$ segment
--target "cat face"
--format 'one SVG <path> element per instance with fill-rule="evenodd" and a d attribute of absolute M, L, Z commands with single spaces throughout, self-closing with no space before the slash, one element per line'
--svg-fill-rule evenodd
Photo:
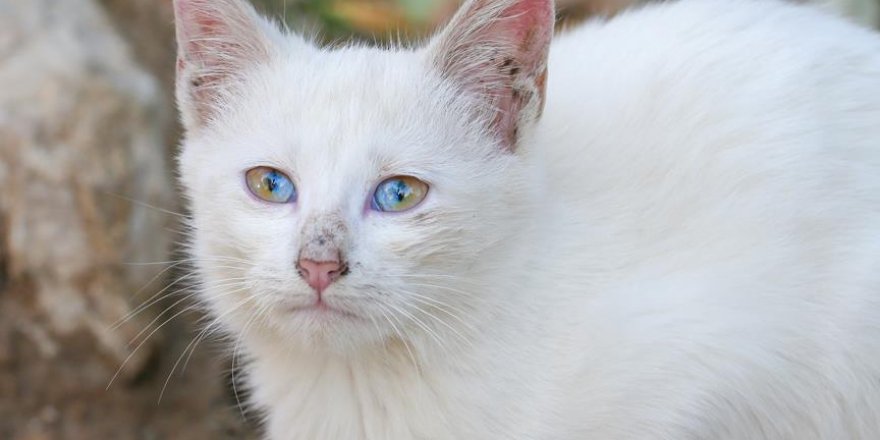
<path fill-rule="evenodd" d="M 514 152 L 540 108 L 542 72 L 521 73 L 539 62 L 499 55 L 500 43 L 492 45 L 497 61 L 485 61 L 470 44 L 450 40 L 478 36 L 443 35 L 427 49 L 386 51 L 371 48 L 315 49 L 296 37 L 284 35 L 262 22 L 247 5 L 231 0 L 205 2 L 180 0 L 176 3 L 180 46 L 178 96 L 187 131 L 180 160 L 180 183 L 192 206 L 192 251 L 203 285 L 203 297 L 217 318 L 237 333 L 271 335 L 311 349 L 351 352 L 393 339 L 412 340 L 466 332 L 490 307 L 495 274 L 507 261 L 509 249 L 527 226 L 534 206 L 536 181 L 522 151 Z M 465 69 L 488 69 L 483 76 L 495 81 L 504 68 L 504 83 L 478 89 L 491 92 L 491 100 L 471 90 L 478 74 L 459 80 Z M 395 198 L 413 190 L 419 193 L 400 210 L 389 209 Z M 458 29 L 481 17 L 479 10 L 471 10 Z M 471 57 L 466 66 L 453 65 L 463 50 Z"/>

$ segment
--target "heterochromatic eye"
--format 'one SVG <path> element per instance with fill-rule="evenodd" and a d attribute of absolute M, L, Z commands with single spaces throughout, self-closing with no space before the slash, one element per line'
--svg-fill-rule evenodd
<path fill-rule="evenodd" d="M 281 172 L 275 169 L 267 167 L 257 167 L 246 171 L 246 177 L 247 185 L 252 193 L 259 198 L 265 201 L 273 203 L 286 203 L 295 201 L 296 197 L 296 189 L 291 179 Z"/>
<path fill-rule="evenodd" d="M 412 208 L 419 204 L 425 197 L 428 191 L 428 185 L 415 177 L 405 176 L 396 176 L 388 179 L 379 184 L 373 196 L 372 206 L 374 210 L 385 212 L 401 212 Z"/>

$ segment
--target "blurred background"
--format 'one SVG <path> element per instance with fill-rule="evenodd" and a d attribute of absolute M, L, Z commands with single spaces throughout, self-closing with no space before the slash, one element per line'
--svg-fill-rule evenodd
<path fill-rule="evenodd" d="M 172 101 L 175 52 L 171 0 L 0 0 L 0 440 L 89 439 L 255 439 L 258 417 L 241 408 L 233 387 L 234 367 L 227 348 L 200 333 L 206 321 L 189 297 L 193 292 L 184 257 L 177 249 L 183 233 L 184 208 L 175 191 L 173 157 L 180 133 Z M 271 17 L 320 36 L 321 41 L 410 39 L 424 37 L 450 17 L 459 3 L 455 0 L 255 0 L 257 7 Z M 644 0 L 558 0 L 560 27 L 587 19 L 611 16 Z M 869 27 L 880 25 L 880 0 L 817 0 L 821 4 Z"/>

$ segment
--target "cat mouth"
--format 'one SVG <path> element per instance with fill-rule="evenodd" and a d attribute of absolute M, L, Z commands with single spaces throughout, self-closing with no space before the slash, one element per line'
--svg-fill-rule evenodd
<path fill-rule="evenodd" d="M 303 314 L 318 317 L 335 317 L 349 319 L 363 319 L 358 315 L 345 309 L 328 304 L 326 301 L 319 300 L 311 304 L 291 307 L 289 312 L 296 314 Z"/>

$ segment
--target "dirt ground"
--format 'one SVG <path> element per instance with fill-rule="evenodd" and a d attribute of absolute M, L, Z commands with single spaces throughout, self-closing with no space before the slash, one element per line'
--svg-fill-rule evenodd
<path fill-rule="evenodd" d="M 201 343 L 183 373 L 179 367 L 169 381 L 170 369 L 196 333 L 191 320 L 174 320 L 164 331 L 164 342 L 153 346 L 157 348 L 136 377 L 114 382 L 110 389 L 106 388 L 118 365 L 113 361 L 96 356 L 91 335 L 77 334 L 61 339 L 60 349 L 53 358 L 47 360 L 34 340 L 41 336 L 31 334 L 26 321 L 39 322 L 40 317 L 30 315 L 28 301 L 31 295 L 24 287 L 0 292 L 0 373 L 0 439 L 19 440 L 58 440 L 126 439 L 149 440 L 180 439 L 257 439 L 255 415 L 244 416 L 228 386 L 230 361 L 223 359 L 221 347 L 211 343 Z M 166 380 L 168 385 L 160 402 L 159 397 Z"/>

